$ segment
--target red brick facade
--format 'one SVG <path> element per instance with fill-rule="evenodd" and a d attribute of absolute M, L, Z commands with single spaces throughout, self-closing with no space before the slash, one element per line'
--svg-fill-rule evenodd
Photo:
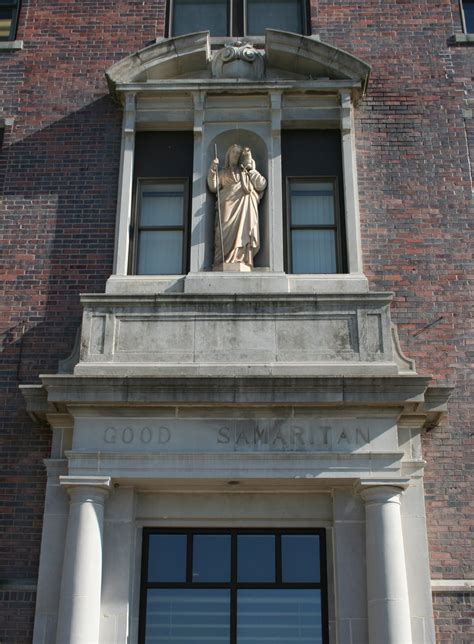
<path fill-rule="evenodd" d="M 0 158 L 3 276 L 1 288 L 1 483 L 0 600 L 0 642 L 22 644 L 31 641 L 34 606 L 34 584 L 37 575 L 45 479 L 42 459 L 48 456 L 50 432 L 29 420 L 17 384 L 37 382 L 38 374 L 56 372 L 59 360 L 70 354 L 80 318 L 79 294 L 101 292 L 112 269 L 117 184 L 119 166 L 121 111 L 108 94 L 103 70 L 163 34 L 166 4 L 161 0 L 87 0 L 79 3 L 60 0 L 23 0 L 17 37 L 25 42 L 23 51 L 0 51 L 0 117 L 14 118 L 14 125 L 6 127 Z M 471 164 L 474 139 L 472 108 L 473 48 L 452 44 L 451 36 L 462 31 L 458 1 L 380 0 L 311 0 L 313 33 L 373 65 L 368 92 L 356 111 L 359 184 L 365 269 L 373 290 L 395 291 L 393 311 L 405 353 L 415 359 L 419 374 L 432 374 L 438 384 L 454 384 L 448 419 L 424 438 L 425 478 L 432 578 L 472 579 L 472 533 L 474 523 L 469 476 L 472 471 L 469 378 L 474 353 L 469 280 L 472 257 Z M 439 642 L 473 642 L 474 630 L 468 594 L 435 594 L 434 601 Z"/>

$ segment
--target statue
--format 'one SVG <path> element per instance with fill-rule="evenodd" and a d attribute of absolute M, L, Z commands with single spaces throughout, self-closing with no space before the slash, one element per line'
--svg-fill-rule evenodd
<path fill-rule="evenodd" d="M 267 184 L 266 180 L 257 170 L 250 148 L 234 144 L 228 148 L 225 158 L 225 167 L 222 171 L 218 170 L 219 161 L 216 155 L 209 168 L 207 181 L 210 191 L 218 194 L 216 206 L 215 242 L 213 270 L 242 271 L 251 271 L 253 267 L 253 258 L 258 253 L 260 246 L 258 211 L 258 206 Z"/>

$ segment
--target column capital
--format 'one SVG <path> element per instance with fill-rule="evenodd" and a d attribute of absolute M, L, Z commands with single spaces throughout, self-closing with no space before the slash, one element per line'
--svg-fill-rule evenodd
<path fill-rule="evenodd" d="M 368 479 L 359 481 L 356 486 L 356 490 L 366 503 L 399 503 L 401 494 L 409 487 L 410 479 L 386 479 L 374 480 Z"/>
<path fill-rule="evenodd" d="M 112 479 L 108 476 L 59 476 L 60 485 L 66 488 L 72 500 L 78 500 L 96 502 L 101 502 L 105 501 L 112 486 Z"/>

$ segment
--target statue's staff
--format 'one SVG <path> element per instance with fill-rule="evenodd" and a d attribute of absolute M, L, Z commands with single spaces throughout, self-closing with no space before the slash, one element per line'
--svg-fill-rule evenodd
<path fill-rule="evenodd" d="M 219 169 L 217 151 L 217 143 L 214 146 L 215 156 L 213 157 L 217 160 L 216 175 L 216 183 L 217 203 L 217 207 L 219 226 L 221 245 L 222 260 L 222 264 L 224 264 L 224 252 L 223 235 L 223 231 L 221 217 L 220 199 L 219 180 Z"/>

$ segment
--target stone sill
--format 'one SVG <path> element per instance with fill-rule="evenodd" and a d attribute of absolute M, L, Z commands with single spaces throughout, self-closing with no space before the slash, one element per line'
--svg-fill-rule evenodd
<path fill-rule="evenodd" d="M 106 287 L 106 294 L 113 295 L 151 295 L 163 293 L 212 294 L 261 294 L 280 293 L 315 294 L 363 294 L 368 292 L 368 281 L 364 274 L 298 275 L 291 275 L 256 269 L 253 273 L 242 274 L 213 272 L 204 272 L 190 273 L 186 276 L 182 275 L 152 276 L 125 276 L 113 275 L 108 279 Z"/>
<path fill-rule="evenodd" d="M 0 51 L 8 51 L 19 50 L 23 49 L 25 43 L 21 40 L 16 40 L 14 41 L 0 41 Z"/>
<path fill-rule="evenodd" d="M 448 592 L 455 593 L 474 593 L 474 580 L 470 579 L 437 579 L 435 580 L 431 580 L 431 587 L 433 593 L 444 593 Z"/>
<path fill-rule="evenodd" d="M 457 33 L 452 36 L 449 40 L 449 44 L 453 44 L 467 46 L 474 46 L 474 33 Z"/>

